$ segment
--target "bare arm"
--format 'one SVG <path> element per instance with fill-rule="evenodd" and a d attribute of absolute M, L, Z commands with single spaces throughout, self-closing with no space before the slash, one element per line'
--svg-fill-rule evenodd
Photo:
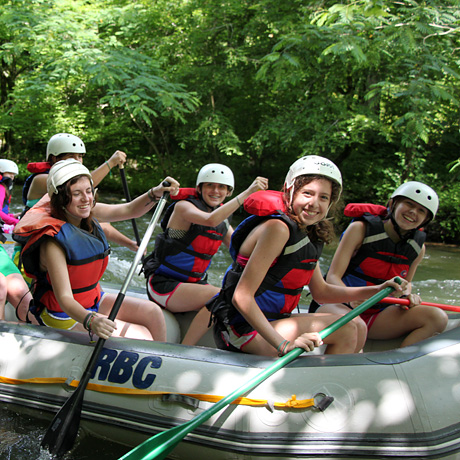
<path fill-rule="evenodd" d="M 165 180 L 169 182 L 171 185 L 167 187 L 162 185 L 163 181 L 158 185 L 147 192 L 128 203 L 125 203 L 112 205 L 101 203 L 97 203 L 93 209 L 93 215 L 102 222 L 112 222 L 126 220 L 139 217 L 145 214 L 152 208 L 165 192 L 169 192 L 173 195 L 179 190 L 179 183 L 174 179 L 168 176 Z"/>
<path fill-rule="evenodd" d="M 397 294 L 401 295 L 406 288 L 408 283 L 406 280 L 402 280 L 402 284 L 400 285 L 393 280 L 389 280 L 379 285 L 362 287 L 348 287 L 344 285 L 334 285 L 325 281 L 321 273 L 319 263 L 316 267 L 312 278 L 309 285 L 312 296 L 319 303 L 336 303 L 358 301 L 364 300 L 374 295 L 387 287 L 392 287 Z"/>
<path fill-rule="evenodd" d="M 27 199 L 29 200 L 33 200 L 42 198 L 47 192 L 47 180 L 48 174 L 37 174 L 33 179 L 28 192 Z"/>
<path fill-rule="evenodd" d="M 272 326 L 260 309 L 255 300 L 255 294 L 265 276 L 274 260 L 280 255 L 289 237 L 289 230 L 286 224 L 279 220 L 269 220 L 256 228 L 246 240 L 246 250 L 243 254 L 250 257 L 236 288 L 233 297 L 233 303 L 238 310 L 253 328 L 269 343 L 276 349 L 277 347 L 284 339 Z"/>
<path fill-rule="evenodd" d="M 232 226 L 229 226 L 226 236 L 224 237 L 223 242 L 227 247 L 228 248 L 230 247 L 231 239 L 232 233 L 233 235 L 234 230 Z"/>
<path fill-rule="evenodd" d="M 60 245 L 51 238 L 47 238 L 40 246 L 40 265 L 42 269 L 47 271 L 52 285 L 55 296 L 62 310 L 73 319 L 82 324 L 89 312 L 79 303 L 74 299 L 71 286 L 65 255 L 64 251 Z M 114 322 L 102 316 L 97 316 L 92 323 L 92 330 L 98 335 L 106 339 L 111 336 L 116 327 Z"/>
<path fill-rule="evenodd" d="M 338 286 L 345 286 L 342 279 L 349 264 L 353 256 L 362 244 L 365 234 L 365 223 L 363 222 L 357 221 L 350 224 L 346 230 L 337 248 L 327 274 L 326 278 L 327 282 Z"/>
<path fill-rule="evenodd" d="M 107 222 L 101 222 L 101 226 L 108 240 L 121 246 L 127 247 L 129 249 L 134 252 L 137 252 L 138 246 L 136 242 L 132 240 L 122 233 L 117 229 Z"/>
<path fill-rule="evenodd" d="M 91 173 L 93 180 L 94 186 L 96 186 L 103 180 L 106 175 L 110 173 L 112 169 L 118 166 L 122 166 L 126 161 L 126 153 L 122 151 L 117 150 L 109 159 L 102 164 L 95 170 Z"/>
<path fill-rule="evenodd" d="M 190 223 L 210 227 L 215 227 L 225 220 L 239 208 L 243 203 L 244 199 L 253 193 L 258 190 L 265 190 L 268 186 L 268 179 L 261 177 L 257 177 L 253 182 L 250 187 L 229 201 L 211 212 L 202 211 L 192 204 L 186 201 L 181 201 L 176 204 L 173 214 L 170 219 L 168 226 L 177 229 L 186 229 L 190 227 Z"/>
<path fill-rule="evenodd" d="M 410 302 L 408 308 L 412 308 L 415 306 L 420 305 L 422 301 L 421 297 L 417 294 L 412 294 L 412 281 L 415 275 L 416 269 L 417 271 L 418 266 L 423 259 L 425 255 L 425 245 L 423 245 L 420 253 L 411 265 L 408 272 L 406 279 L 408 282 L 407 288 L 404 290 L 403 294 L 407 296 Z M 403 308 L 405 307 L 400 307 Z"/>

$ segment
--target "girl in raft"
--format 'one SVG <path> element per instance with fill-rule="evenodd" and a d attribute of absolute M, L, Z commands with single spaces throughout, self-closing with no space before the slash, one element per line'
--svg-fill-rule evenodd
<path fill-rule="evenodd" d="M 20 272 L 1 244 L 0 247 L 0 320 L 5 320 L 5 304 L 7 300 L 15 309 L 17 318 L 22 321 L 25 321 L 26 316 L 29 305 L 32 299 L 29 289 Z M 17 216 L 9 212 L 9 207 L 11 200 L 11 191 L 13 187 L 13 182 L 18 172 L 18 167 L 16 163 L 8 159 L 0 159 L 0 219 L 4 221 L 3 230 L 4 233 L 12 233 L 14 227 L 18 221 Z"/>
<path fill-rule="evenodd" d="M 421 230 L 435 217 L 438 207 L 438 196 L 432 188 L 420 182 L 411 181 L 403 184 L 393 192 L 387 206 L 351 204 L 345 208 L 345 214 L 355 218 L 344 233 L 334 256 L 326 278 L 327 282 L 339 286 L 373 286 L 395 276 L 404 278 L 409 282 L 403 293 L 410 301 L 409 308 L 397 305 L 379 304 L 365 312 L 357 318 L 367 329 L 368 338 L 379 340 L 399 338 L 405 336 L 401 346 L 407 346 L 442 332 L 447 325 L 448 318 L 445 312 L 435 307 L 421 305 L 421 296 L 411 293 L 413 277 L 425 254 L 425 232 Z M 327 304 L 320 306 L 317 311 L 338 314 L 345 314 L 360 303 L 355 301 L 344 304 Z M 315 308 L 314 302 L 309 311 Z"/>
<path fill-rule="evenodd" d="M 232 237 L 230 252 L 234 261 L 225 274 L 221 293 L 208 304 L 215 322 L 214 334 L 218 348 L 268 356 L 282 356 L 298 346 L 309 352 L 323 343 L 317 333 L 342 316 L 322 313 L 314 314 L 290 314 L 298 304 L 303 287 L 307 284 L 315 299 L 328 302 L 363 300 L 390 286 L 400 293 L 405 287 L 405 280 L 402 287 L 393 281 L 387 281 L 380 286 L 352 287 L 336 286 L 326 283 L 322 276 L 318 262 L 323 246 L 332 236 L 332 224 L 325 219 L 332 204 L 338 200 L 342 186 L 341 174 L 336 165 L 326 158 L 311 155 L 303 157 L 292 164 L 286 176 L 283 192 L 257 192 L 245 201 L 245 210 L 252 214 L 237 227 Z M 355 323 L 350 322 L 324 339 L 327 353 L 352 353 L 362 348 L 365 335 L 361 334 Z"/>
<path fill-rule="evenodd" d="M 73 158 L 83 163 L 84 156 L 86 155 L 86 147 L 82 140 L 77 136 L 67 133 L 59 133 L 52 136 L 48 142 L 46 152 L 46 162 L 30 163 L 27 168 L 32 174 L 25 180 L 22 193 L 22 199 L 25 206 L 23 214 L 40 200 L 47 192 L 47 179 L 49 170 L 53 164 L 62 160 Z M 117 149 L 112 156 L 91 173 L 93 181 L 94 187 L 97 187 L 107 174 L 111 173 L 113 168 L 119 167 L 123 167 L 126 160 L 126 153 Z M 133 251 L 137 251 L 137 243 L 130 239 L 108 223 L 102 223 L 103 230 L 109 241 L 116 243 Z M 15 261 L 18 265 L 19 262 L 16 257 Z"/>
<path fill-rule="evenodd" d="M 262 177 L 257 177 L 250 187 L 225 204 L 224 200 L 232 194 L 234 187 L 234 177 L 231 169 L 224 165 L 213 163 L 202 167 L 198 174 L 195 188 L 184 189 L 174 198 L 176 202 L 169 207 L 162 222 L 163 233 L 157 236 L 154 252 L 144 260 L 144 270 L 147 281 L 147 290 L 149 298 L 168 310 L 174 313 L 200 310 L 192 322 L 182 342 L 187 345 L 195 345 L 208 329 L 209 313 L 204 306 L 221 289 L 207 283 L 207 271 L 222 242 L 228 246 L 233 230 L 227 219 L 239 208 L 245 198 L 255 191 L 268 188 L 268 180 Z"/>
<path fill-rule="evenodd" d="M 99 283 L 107 265 L 110 248 L 98 220 L 111 222 L 139 217 L 149 211 L 165 192 L 177 193 L 179 184 L 172 178 L 165 179 L 173 185 L 166 187 L 159 185 L 129 203 L 112 205 L 95 202 L 92 177 L 88 169 L 77 160 L 69 159 L 54 164 L 49 173 L 47 181 L 48 194 L 26 213 L 17 225 L 15 235 L 28 238 L 22 253 L 25 273 L 35 279 L 33 293 L 35 304 L 35 316 L 41 325 L 63 329 L 87 330 L 106 340 L 112 335 L 161 341 L 166 339 L 165 321 L 160 307 L 151 301 L 126 296 L 114 323 L 107 318 L 116 298 L 114 294 L 102 293 Z"/>

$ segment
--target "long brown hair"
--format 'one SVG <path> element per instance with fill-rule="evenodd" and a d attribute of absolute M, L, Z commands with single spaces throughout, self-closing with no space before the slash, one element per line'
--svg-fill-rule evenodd
<path fill-rule="evenodd" d="M 310 226 L 306 227 L 301 224 L 297 216 L 293 213 L 290 201 L 290 190 L 284 190 L 284 199 L 287 211 L 286 213 L 291 219 L 297 223 L 299 227 L 306 232 L 312 241 L 321 241 L 327 244 L 331 242 L 335 236 L 334 227 L 330 219 L 324 219 Z M 341 190 L 339 184 L 322 175 L 315 175 L 302 175 L 296 178 L 293 186 L 294 190 L 292 196 L 295 197 L 299 190 L 306 185 L 315 180 L 324 179 L 331 182 L 332 189 L 330 202 L 335 203 L 337 202 Z"/>
<path fill-rule="evenodd" d="M 85 175 L 78 175 L 69 180 L 64 184 L 57 187 L 58 194 L 52 194 L 50 203 L 51 209 L 51 215 L 56 218 L 67 222 L 68 221 L 66 213 L 66 206 L 71 202 L 72 198 L 70 187 L 78 181 L 81 177 L 88 177 Z M 88 218 L 82 219 L 80 227 L 81 228 L 90 232 L 92 232 L 93 228 L 93 217 L 92 210 Z M 95 192 L 93 187 L 93 197 Z M 94 199 L 93 206 L 95 202 L 95 196 Z"/>

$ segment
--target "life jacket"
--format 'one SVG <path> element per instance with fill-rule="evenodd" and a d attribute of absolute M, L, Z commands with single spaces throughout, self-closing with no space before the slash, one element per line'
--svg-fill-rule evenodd
<path fill-rule="evenodd" d="M 24 183 L 22 191 L 22 199 L 23 203 L 27 208 L 26 210 L 31 209 L 27 205 L 28 200 L 27 199 L 31 184 L 36 175 L 41 174 L 48 173 L 52 165 L 48 162 L 34 162 L 27 165 L 27 170 L 32 173 L 32 174 L 27 177 Z"/>
<path fill-rule="evenodd" d="M 63 312 L 54 294 L 48 274 L 40 270 L 39 263 L 39 250 L 44 236 L 53 237 L 58 242 L 65 252 L 71 287 L 74 298 L 85 308 L 91 308 L 100 300 L 101 292 L 99 282 L 107 266 L 110 249 L 103 231 L 98 222 L 94 221 L 92 234 L 69 223 L 55 218 L 50 215 L 49 198 L 45 197 L 20 220 L 15 229 L 15 239 L 20 239 L 25 245 L 22 254 L 22 260 L 25 272 L 30 277 L 35 279 L 33 290 L 33 296 L 37 307 L 46 307 L 49 311 Z"/>
<path fill-rule="evenodd" d="M 9 208 L 11 201 L 11 195 L 9 198 L 4 200 L 2 210 L 3 213 L 8 214 L 9 214 Z"/>
<path fill-rule="evenodd" d="M 156 238 L 154 251 L 144 261 L 144 272 L 147 279 L 153 274 L 165 276 L 184 282 L 192 283 L 200 281 L 205 277 L 212 258 L 217 252 L 229 228 L 229 223 L 227 219 L 215 227 L 192 224 L 186 234 L 181 239 L 175 239 L 168 236 L 167 225 L 177 203 L 181 199 L 188 201 L 204 212 L 209 212 L 209 208 L 198 196 L 195 189 L 184 189 L 189 192 L 182 191 L 181 197 L 169 206 L 161 223 L 163 231 Z"/>
<path fill-rule="evenodd" d="M 273 265 L 269 269 L 255 295 L 256 302 L 266 317 L 270 320 L 281 318 L 291 313 L 297 305 L 304 286 L 309 284 L 324 246 L 322 242 L 312 242 L 304 231 L 300 230 L 297 224 L 284 213 L 285 208 L 281 192 L 269 191 L 260 191 L 251 195 L 244 203 L 245 210 L 253 214 L 245 219 L 235 230 L 232 236 L 230 248 L 230 253 L 234 261 L 225 274 L 220 299 L 207 305 L 216 320 L 229 324 L 235 324 L 245 322 L 243 318 L 232 304 L 233 293 L 244 269 L 236 260 L 241 246 L 249 234 L 255 227 L 269 219 L 278 219 L 287 224 L 290 234 L 289 238 L 282 252 Z"/>
<path fill-rule="evenodd" d="M 0 184 L 2 184 L 5 189 L 5 198 L 6 198 L 6 192 L 7 190 L 11 190 L 13 181 L 10 177 L 5 177 L 5 179 L 1 173 L 0 175 Z M 11 202 L 11 194 L 8 199 L 3 200 L 2 207 L 1 211 L 6 214 L 9 214 L 9 206 Z"/>
<path fill-rule="evenodd" d="M 406 278 L 411 265 L 421 252 L 427 234 L 420 230 L 414 231 L 409 238 L 403 239 L 395 244 L 385 231 L 384 224 L 381 217 L 364 212 L 361 216 L 356 216 L 356 220 L 362 221 L 366 223 L 365 237 L 361 246 L 351 260 L 342 280 L 348 286 L 363 286 L 380 284 L 396 276 Z"/>

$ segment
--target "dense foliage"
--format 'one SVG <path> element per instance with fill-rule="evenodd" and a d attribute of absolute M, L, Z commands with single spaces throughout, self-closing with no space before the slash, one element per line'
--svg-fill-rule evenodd
<path fill-rule="evenodd" d="M 268 176 L 272 188 L 278 189 L 290 164 L 302 154 L 321 154 L 337 162 L 343 173 L 345 186 L 344 201 L 385 202 L 393 189 L 407 179 L 427 182 L 439 192 L 442 207 L 429 235 L 432 241 L 460 242 L 459 130 L 460 0 L 362 0 L 337 2 L 322 0 L 280 2 L 271 0 L 155 0 L 0 0 L 0 154 L 21 163 L 21 178 L 25 178 L 28 161 L 43 161 L 48 138 L 59 131 L 77 134 L 86 142 L 88 153 L 85 163 L 92 168 L 105 161 L 116 148 L 126 151 L 130 161 L 127 169 L 132 195 L 169 173 L 179 178 L 184 186 L 192 186 L 199 167 L 211 161 L 226 163 L 236 172 L 237 189 L 247 186 L 257 174 Z M 118 176 L 104 180 L 104 189 L 120 188 Z"/>

